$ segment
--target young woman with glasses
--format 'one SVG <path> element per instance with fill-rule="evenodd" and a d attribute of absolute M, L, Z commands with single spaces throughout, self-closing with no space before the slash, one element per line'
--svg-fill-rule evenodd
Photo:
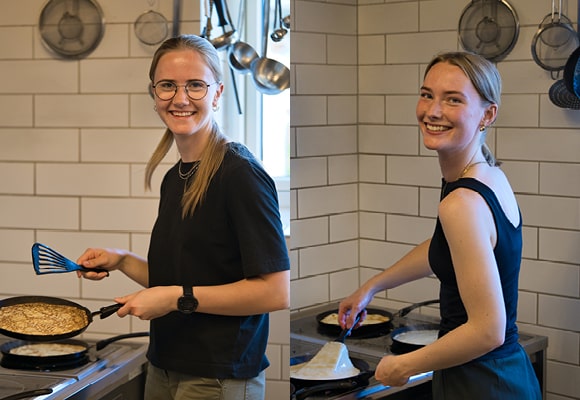
<path fill-rule="evenodd" d="M 146 169 L 146 186 L 150 189 L 153 172 L 175 143 L 181 159 L 165 174 L 162 180 L 158 216 L 152 231 L 147 260 L 127 251 L 116 249 L 89 249 L 76 261 L 86 267 L 119 270 L 146 289 L 114 300 L 124 305 L 118 312 L 119 316 L 132 315 L 151 322 L 148 371 L 145 400 L 178 399 L 218 399 L 223 400 L 264 399 L 265 369 L 269 364 L 265 354 L 268 335 L 268 313 L 289 307 L 289 260 L 282 229 L 274 183 L 254 156 L 240 143 L 231 142 L 220 130 L 214 118 L 224 86 L 217 50 L 205 39 L 190 34 L 166 40 L 155 53 L 149 72 L 156 111 L 167 128 Z M 88 272 L 83 274 L 87 279 L 102 280 L 107 273 Z"/>

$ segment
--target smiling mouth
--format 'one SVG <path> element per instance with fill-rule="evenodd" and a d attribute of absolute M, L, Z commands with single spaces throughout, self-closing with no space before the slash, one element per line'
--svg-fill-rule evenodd
<path fill-rule="evenodd" d="M 445 131 L 450 129 L 449 127 L 438 125 L 434 125 L 427 123 L 425 123 L 425 127 L 430 131 L 439 132 Z"/>
<path fill-rule="evenodd" d="M 174 116 L 179 117 L 186 117 L 191 116 L 195 113 L 192 111 L 186 111 L 188 112 L 182 111 L 173 111 L 169 112 Z"/>

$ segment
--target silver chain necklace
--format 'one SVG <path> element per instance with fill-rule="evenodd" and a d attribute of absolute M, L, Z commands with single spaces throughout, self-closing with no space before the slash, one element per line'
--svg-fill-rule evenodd
<path fill-rule="evenodd" d="M 178 170 L 179 177 L 183 180 L 187 181 L 198 169 L 201 162 L 197 161 L 193 162 L 193 164 L 191 168 L 188 172 L 184 173 L 181 170 L 182 161 L 180 159 L 179 163 Z"/>

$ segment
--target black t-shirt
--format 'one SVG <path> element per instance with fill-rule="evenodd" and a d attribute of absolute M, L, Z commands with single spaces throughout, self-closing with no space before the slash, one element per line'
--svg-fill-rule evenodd
<path fill-rule="evenodd" d="M 179 177 L 177 164 L 167 172 L 162 183 L 158 217 L 152 232 L 148 257 L 150 286 L 180 285 L 197 286 L 210 286 L 230 283 L 258 275 L 289 270 L 289 260 L 280 219 L 276 189 L 273 181 L 246 147 L 238 143 L 229 143 L 223 162 L 210 184 L 206 196 L 193 215 L 183 219 L 181 203 L 185 181 Z M 147 358 L 157 367 L 203 377 L 244 379 L 254 377 L 269 365 L 265 352 L 268 335 L 268 314 L 238 317 L 198 313 L 188 315 L 173 312 L 165 316 L 151 321 L 151 340 Z M 182 171 L 189 171 L 189 166 L 183 165 Z"/>

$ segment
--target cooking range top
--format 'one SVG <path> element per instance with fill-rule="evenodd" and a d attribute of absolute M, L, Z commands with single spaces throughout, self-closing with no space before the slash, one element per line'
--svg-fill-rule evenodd
<path fill-rule="evenodd" d="M 145 356 L 147 344 L 140 342 L 119 342 L 110 344 L 96 352 L 96 356 L 85 364 L 68 369 L 64 368 L 57 368 L 57 370 L 43 370 L 8 368 L 0 365 L 0 400 L 15 395 L 28 391 L 40 389 L 52 389 L 52 394 L 25 397 L 31 399 L 41 400 L 71 399 L 78 398 L 86 399 L 99 397 L 92 397 L 91 393 L 100 393 L 104 390 L 112 390 L 117 386 L 130 380 L 143 372 L 143 366 L 146 362 Z M 15 339 L 0 335 L 0 345 Z M 93 346 L 97 341 L 85 340 L 89 345 Z"/>
<path fill-rule="evenodd" d="M 372 377 L 365 386 L 337 393 L 336 391 L 317 393 L 305 398 L 309 400 L 320 399 L 346 400 L 365 399 L 417 399 L 430 398 L 432 371 L 411 377 L 408 384 L 402 387 L 391 387 L 382 385 Z M 316 315 L 332 310 L 337 310 L 339 304 L 329 304 L 291 314 L 290 329 L 290 349 L 291 357 L 313 356 L 321 349 L 324 344 L 337 338 L 337 335 L 332 336 L 320 330 Z M 386 334 L 381 336 L 367 338 L 347 337 L 345 341 L 351 358 L 357 358 L 366 362 L 369 366 L 369 370 L 374 371 L 383 356 L 390 353 L 390 347 L 392 343 L 390 335 Z M 543 336 L 535 336 L 520 332 L 520 343 L 529 355 L 541 385 L 544 390 L 547 338 Z M 406 316 L 394 321 L 394 328 L 401 326 L 413 326 L 438 322 L 438 318 L 412 312 Z M 395 314 L 397 310 L 384 309 Z"/>
<path fill-rule="evenodd" d="M 315 355 L 325 343 L 336 339 L 337 335 L 333 336 L 320 329 L 316 316 L 327 311 L 338 309 L 338 304 L 331 304 L 291 314 L 290 331 L 290 339 L 291 357 Z M 307 399 L 379 399 L 389 395 L 393 399 L 402 397 L 403 391 L 416 390 L 420 385 L 424 386 L 429 385 L 423 391 L 430 393 L 430 383 L 432 372 L 412 376 L 407 385 L 402 387 L 391 387 L 382 385 L 372 377 L 368 380 L 368 385 L 344 392 L 334 391 L 308 396 Z M 350 357 L 361 359 L 369 365 L 369 370 L 374 371 L 383 356 L 389 353 L 389 349 L 392 342 L 387 331 L 381 335 L 368 337 L 347 337 L 345 341 Z M 408 315 L 401 320 L 408 325 L 417 323 L 434 322 L 433 318 L 421 316 L 421 320 L 416 319 L 414 313 Z M 412 398 L 420 399 L 419 394 L 415 393 Z"/>

